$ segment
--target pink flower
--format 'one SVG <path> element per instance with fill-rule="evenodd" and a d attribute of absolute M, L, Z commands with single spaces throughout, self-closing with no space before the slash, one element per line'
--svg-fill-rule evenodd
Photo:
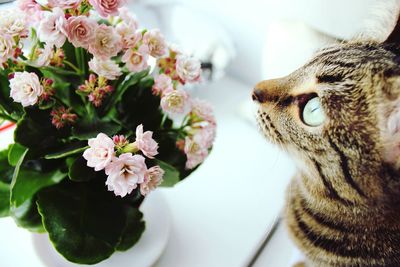
<path fill-rule="evenodd" d="M 132 153 L 123 153 L 118 158 L 114 158 L 112 162 L 105 168 L 105 171 L 108 176 L 106 183 L 109 191 L 114 191 L 114 195 L 123 197 L 130 193 L 137 188 L 137 185 L 144 182 L 147 169 L 145 162 L 145 158 L 140 155 L 132 155 Z"/>
<path fill-rule="evenodd" d="M 136 30 L 137 24 L 128 24 L 124 22 L 122 22 L 116 26 L 116 30 L 121 37 L 122 39 L 122 43 L 123 49 L 133 48 L 141 41 L 142 37 L 142 33 L 140 32 L 136 32 Z"/>
<path fill-rule="evenodd" d="M 34 61 L 35 65 L 40 67 L 49 65 L 54 55 L 54 51 L 52 45 L 46 43 L 43 49 L 38 49 L 36 50 L 37 56 L 36 60 Z"/>
<path fill-rule="evenodd" d="M 95 9 L 99 14 L 99 15 L 103 17 L 107 17 L 109 15 L 118 15 L 119 13 L 119 8 L 126 4 L 127 0 L 89 0 L 89 2 Z"/>
<path fill-rule="evenodd" d="M 149 31 L 148 31 L 144 34 L 143 39 L 143 43 L 147 45 L 149 49 L 149 54 L 152 56 L 157 58 L 163 56 L 166 52 L 167 45 L 164 37 L 158 29 L 154 29 Z"/>
<path fill-rule="evenodd" d="M 161 106 L 162 110 L 168 114 L 172 115 L 173 114 L 182 114 L 186 113 L 189 106 L 190 105 L 189 96 L 186 92 L 180 89 L 177 90 L 167 91 L 166 91 L 161 99 Z"/>
<path fill-rule="evenodd" d="M 57 7 L 53 9 L 53 12 L 46 12 L 43 19 L 40 23 L 39 26 L 38 32 L 40 40 L 49 44 L 53 44 L 58 48 L 62 47 L 66 40 L 67 32 L 66 33 L 67 20 L 65 19 L 65 15 L 63 10 Z"/>
<path fill-rule="evenodd" d="M 2 69 L 2 64 L 6 62 L 7 60 L 13 56 L 13 48 L 15 44 L 15 42 L 12 36 L 7 34 L 0 34 L 0 69 Z"/>
<path fill-rule="evenodd" d="M 37 0 L 17 0 L 17 5 L 20 10 L 24 11 L 24 13 L 28 15 L 30 19 L 34 18 L 36 19 L 40 17 L 41 7 L 36 1 Z"/>
<path fill-rule="evenodd" d="M 34 73 L 30 73 L 25 71 L 23 72 L 16 72 L 13 77 L 10 81 L 10 96 L 17 102 L 21 103 L 24 107 L 36 104 L 39 98 L 43 93 L 43 88 L 39 80 L 38 76 Z"/>
<path fill-rule="evenodd" d="M 104 169 L 110 164 L 115 155 L 114 149 L 115 145 L 112 139 L 103 133 L 99 133 L 96 138 L 89 139 L 88 144 L 91 147 L 84 151 L 83 156 L 87 161 L 87 166 L 92 167 L 97 171 Z"/>
<path fill-rule="evenodd" d="M 213 109 L 211 105 L 207 102 L 203 100 L 198 99 L 194 99 L 193 101 L 192 99 L 192 109 L 191 113 L 197 117 L 198 119 L 206 121 L 215 124 L 215 117 L 213 113 Z"/>
<path fill-rule="evenodd" d="M 85 16 L 78 16 L 76 17 L 70 17 L 67 22 L 66 30 L 69 41 L 76 47 L 82 47 L 87 49 L 91 43 L 93 43 L 95 39 L 95 30 L 98 25 L 96 21 Z"/>
<path fill-rule="evenodd" d="M 195 82 L 199 80 L 200 79 L 201 71 L 201 66 L 200 61 L 192 57 L 182 55 L 177 56 L 176 70 L 178 75 L 182 81 L 187 82 Z"/>
<path fill-rule="evenodd" d="M 0 11 L 0 33 L 2 34 L 6 34 L 10 35 L 14 37 L 19 36 L 17 37 L 23 38 L 27 37 L 28 33 L 28 29 L 27 18 L 25 13 L 18 9 L 4 9 Z"/>
<path fill-rule="evenodd" d="M 40 5 L 35 1 L 37 0 L 17 0 L 16 3 L 19 9 L 20 9 L 25 12 L 29 13 L 29 10 L 40 10 Z"/>
<path fill-rule="evenodd" d="M 187 157 L 186 168 L 188 169 L 192 169 L 203 162 L 206 158 L 208 155 L 208 149 L 205 145 L 202 136 L 198 135 L 196 135 L 192 138 L 188 137 L 186 137 L 185 142 L 184 151 Z"/>
<path fill-rule="evenodd" d="M 138 23 L 135 15 L 132 14 L 127 7 L 121 7 L 119 10 L 119 17 L 122 21 L 122 23 L 133 26 L 135 29 L 135 31 L 138 27 Z"/>
<path fill-rule="evenodd" d="M 120 13 L 119 16 L 122 21 L 118 24 L 116 26 L 116 30 L 121 37 L 122 38 L 123 48 L 126 49 L 135 47 L 138 42 L 142 39 L 142 33 L 140 32 L 136 32 L 138 28 L 138 23 L 135 17 L 128 12 L 130 11 L 126 8 L 124 7 L 119 9 Z"/>
<path fill-rule="evenodd" d="M 122 48 L 121 37 L 117 34 L 115 30 L 112 26 L 108 26 L 103 23 L 96 28 L 95 33 L 95 38 L 93 43 L 89 47 L 89 52 L 100 59 L 106 60 L 116 55 L 120 52 Z"/>
<path fill-rule="evenodd" d="M 163 93 L 168 91 L 172 91 L 173 89 L 172 79 L 167 75 L 163 74 L 161 74 L 155 78 L 155 80 L 154 84 L 152 88 L 152 93 L 155 95 L 162 95 Z"/>
<path fill-rule="evenodd" d="M 148 47 L 144 45 L 141 45 L 138 50 L 132 48 L 127 50 L 123 56 L 122 57 L 122 62 L 126 63 L 126 66 L 130 72 L 139 72 L 145 70 L 148 66 L 148 62 L 147 64 L 148 58 Z"/>
<path fill-rule="evenodd" d="M 58 7 L 64 9 L 70 9 L 78 7 L 79 5 L 83 0 L 48 0 L 48 4 L 50 8 Z"/>
<path fill-rule="evenodd" d="M 145 196 L 151 191 L 152 191 L 162 183 L 163 178 L 165 171 L 159 167 L 161 166 L 155 166 L 150 168 L 149 168 L 146 173 L 144 182 L 140 185 L 140 190 L 142 195 Z"/>
<path fill-rule="evenodd" d="M 196 140 L 197 143 L 201 144 L 204 148 L 208 149 L 211 148 L 214 142 L 216 135 L 216 125 L 214 124 L 209 124 L 208 126 L 201 128 L 196 131 L 195 131 L 193 139 Z"/>
<path fill-rule="evenodd" d="M 183 54 L 183 50 L 182 49 L 179 45 L 175 44 L 169 44 L 169 50 L 170 56 L 174 56 L 175 57 Z"/>
<path fill-rule="evenodd" d="M 112 60 L 111 59 L 103 60 L 93 57 L 89 62 L 88 64 L 90 69 L 98 75 L 104 77 L 108 80 L 114 80 L 120 76 L 122 75 L 122 73 L 120 67 Z"/>
<path fill-rule="evenodd" d="M 154 156 L 158 154 L 158 143 L 152 138 L 153 132 L 149 131 L 143 132 L 143 126 L 142 124 L 136 127 L 136 138 L 135 143 L 138 149 L 142 151 L 143 154 L 149 158 L 154 158 Z"/>

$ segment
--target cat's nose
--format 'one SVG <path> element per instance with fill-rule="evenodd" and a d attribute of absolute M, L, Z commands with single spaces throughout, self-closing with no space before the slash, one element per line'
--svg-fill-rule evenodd
<path fill-rule="evenodd" d="M 271 87 L 274 87 L 275 83 L 275 80 L 264 80 L 266 81 L 259 82 L 254 88 L 252 96 L 253 101 L 256 101 L 260 103 L 264 103 L 267 102 L 268 98 L 268 94 L 272 93 L 270 91 Z"/>
<path fill-rule="evenodd" d="M 258 83 L 254 88 L 252 96 L 253 100 L 258 102 L 262 104 L 268 102 L 272 102 L 276 101 L 283 92 L 284 89 L 286 88 L 284 79 L 272 79 L 270 80 L 266 80 Z"/>
<path fill-rule="evenodd" d="M 264 96 L 265 94 L 263 90 L 255 88 L 253 91 L 252 97 L 253 101 L 256 101 L 260 103 L 264 103 L 265 101 L 265 96 Z"/>

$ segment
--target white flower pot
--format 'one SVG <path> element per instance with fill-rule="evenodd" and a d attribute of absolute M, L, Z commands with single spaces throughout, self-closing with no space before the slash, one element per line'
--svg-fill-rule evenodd
<path fill-rule="evenodd" d="M 144 214 L 144 219 L 146 223 L 146 228 L 141 238 L 138 243 L 126 252 L 115 252 L 109 259 L 91 266 L 100 267 L 150 267 L 158 260 L 165 248 L 169 237 L 171 222 L 170 211 L 162 192 L 156 190 L 147 196 L 140 209 Z M 88 266 L 72 263 L 63 258 L 55 249 L 48 238 L 48 234 L 33 234 L 33 242 L 36 252 L 46 267 L 69 267 Z"/>

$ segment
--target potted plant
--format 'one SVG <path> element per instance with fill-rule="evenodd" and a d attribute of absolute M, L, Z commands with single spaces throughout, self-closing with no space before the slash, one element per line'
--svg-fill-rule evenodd
<path fill-rule="evenodd" d="M 34 232 L 47 232 L 56 250 L 72 263 L 95 264 L 109 257 L 116 251 L 124 251 L 132 247 L 139 239 L 146 227 L 139 208 L 144 198 L 158 186 L 172 186 L 186 177 L 202 163 L 211 150 L 215 134 L 216 123 L 210 105 L 200 99 L 192 99 L 185 88 L 185 84 L 199 82 L 201 71 L 200 62 L 167 43 L 158 29 L 140 29 L 136 20 L 123 6 L 126 1 L 110 0 L 71 0 L 67 1 L 49 0 L 44 6 L 35 1 L 20 0 L 17 9 L 0 11 L 0 118 L 16 123 L 13 144 L 0 153 L 0 216 L 12 216 L 18 225 Z"/>

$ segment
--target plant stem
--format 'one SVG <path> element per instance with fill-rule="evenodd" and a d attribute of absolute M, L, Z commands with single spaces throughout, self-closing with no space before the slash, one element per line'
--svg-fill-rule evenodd
<path fill-rule="evenodd" d="M 84 60 L 83 49 L 81 48 L 75 48 L 75 55 L 78 66 L 79 70 L 80 68 L 80 73 L 84 75 L 85 77 L 85 71 L 84 64 L 85 64 Z"/>
<path fill-rule="evenodd" d="M 186 115 L 182 121 L 182 123 L 179 129 L 182 129 L 186 127 L 189 121 L 189 115 Z"/>
<path fill-rule="evenodd" d="M 79 49 L 80 51 L 81 65 L 82 71 L 84 78 L 86 75 L 86 59 L 84 54 L 84 50 L 81 48 Z"/>
<path fill-rule="evenodd" d="M 36 41 L 31 50 L 29 54 L 29 60 L 32 61 L 36 51 L 38 44 L 38 42 Z"/>
<path fill-rule="evenodd" d="M 65 70 L 59 67 L 48 66 L 46 67 L 41 67 L 45 70 L 51 71 L 56 73 L 58 74 L 67 75 L 71 75 L 81 77 L 81 74 L 73 71 L 67 70 Z M 28 63 L 25 63 L 26 66 L 37 67 Z"/>
<path fill-rule="evenodd" d="M 13 122 L 17 122 L 17 120 L 12 117 L 6 110 L 3 106 L 0 105 L 0 117 L 9 121 Z"/>
<path fill-rule="evenodd" d="M 160 124 L 160 128 L 164 129 L 162 128 L 164 128 L 164 124 L 167 118 L 167 114 L 164 114 L 162 120 Z"/>
<path fill-rule="evenodd" d="M 18 121 L 16 120 L 10 116 L 6 114 L 2 113 L 0 113 L 0 118 L 5 119 L 5 120 L 10 121 L 15 123 Z"/>
<path fill-rule="evenodd" d="M 70 62 L 66 60 L 64 60 L 63 63 L 64 63 L 73 69 L 78 75 L 82 75 L 81 71 L 80 69 Z"/>
<path fill-rule="evenodd" d="M 85 106 L 86 110 L 87 110 L 88 116 L 89 118 L 93 118 L 94 113 L 95 115 L 95 110 L 93 104 L 91 102 L 87 102 Z"/>

